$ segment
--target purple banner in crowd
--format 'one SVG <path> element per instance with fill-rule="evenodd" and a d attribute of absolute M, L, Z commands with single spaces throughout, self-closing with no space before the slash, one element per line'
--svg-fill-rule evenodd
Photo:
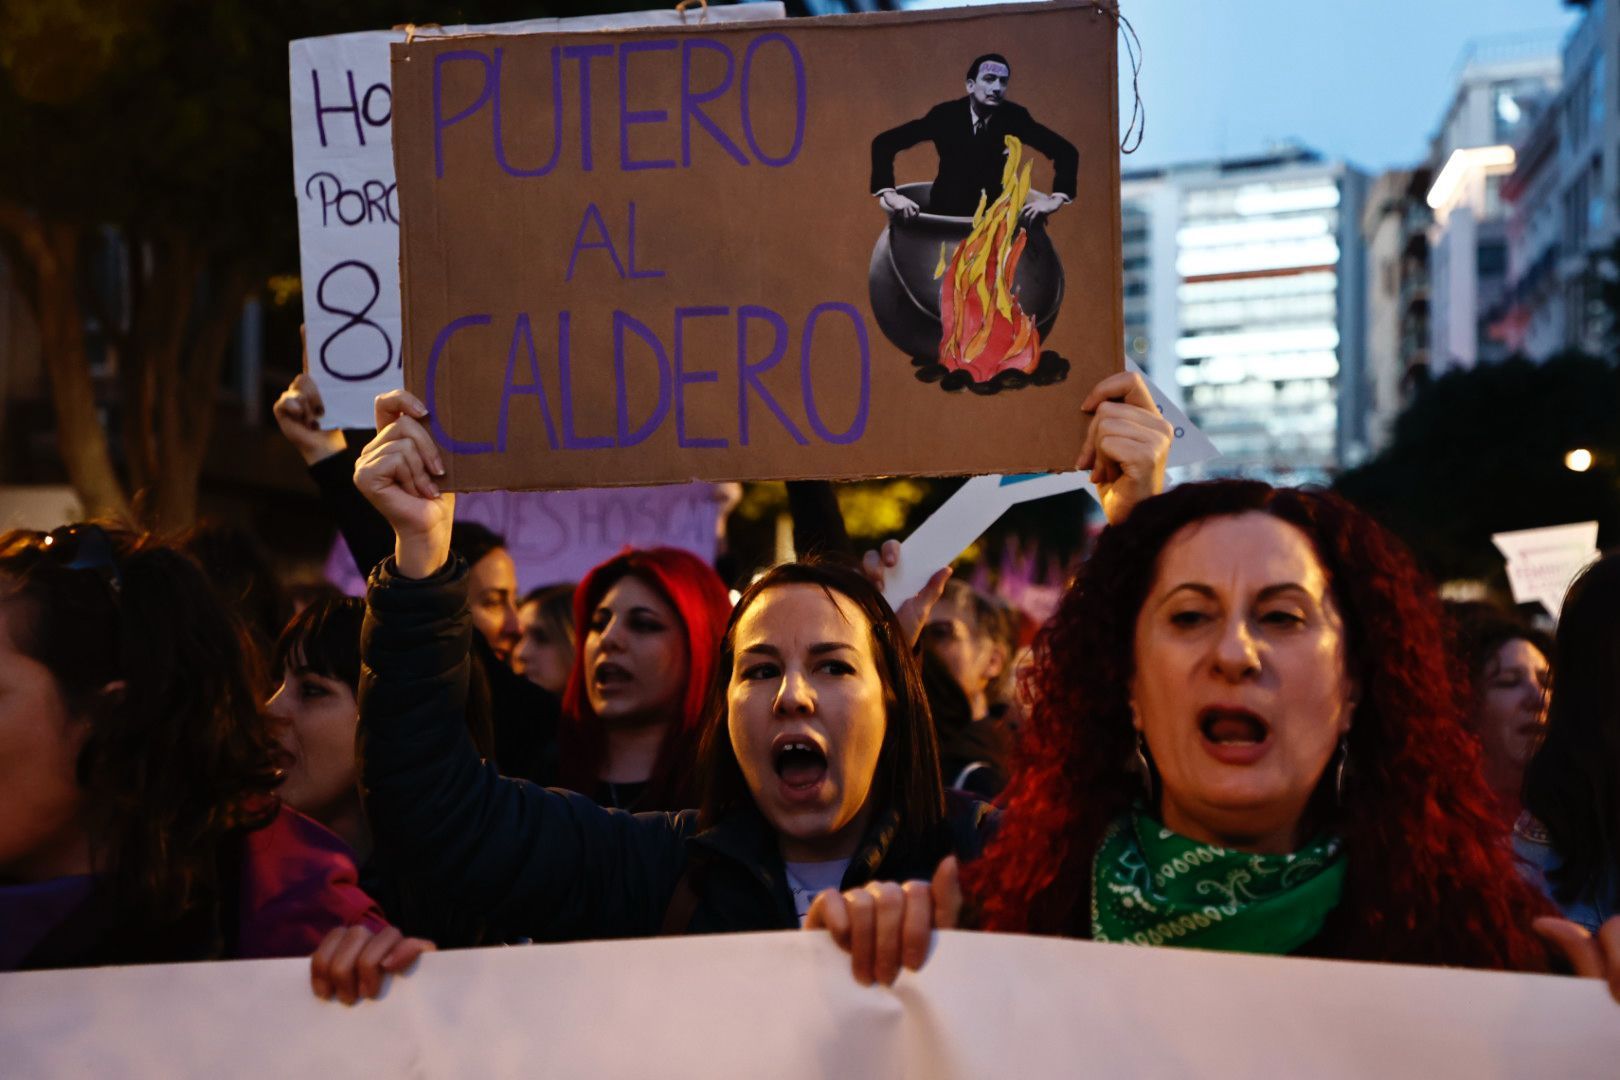
<path fill-rule="evenodd" d="M 457 518 L 482 523 L 506 537 L 522 590 L 553 583 L 578 581 L 589 569 L 627 547 L 671 546 L 688 550 L 711 562 L 716 553 L 716 528 L 721 505 L 719 488 L 707 482 L 678 485 L 541 492 L 475 492 L 458 495 Z M 362 595 L 364 584 L 340 536 L 327 560 L 326 577 L 350 595 Z"/>

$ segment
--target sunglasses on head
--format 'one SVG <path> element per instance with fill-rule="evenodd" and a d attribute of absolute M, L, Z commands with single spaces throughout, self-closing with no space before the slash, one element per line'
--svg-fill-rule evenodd
<path fill-rule="evenodd" d="M 44 553 L 63 569 L 88 571 L 97 575 L 116 598 L 121 593 L 122 581 L 111 539 L 100 526 L 89 523 L 61 526 L 47 534 L 42 543 Z"/>

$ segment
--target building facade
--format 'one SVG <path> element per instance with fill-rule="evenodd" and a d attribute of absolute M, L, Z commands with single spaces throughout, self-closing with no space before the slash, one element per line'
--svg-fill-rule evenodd
<path fill-rule="evenodd" d="M 1511 344 L 1497 328 L 1499 307 L 1509 295 L 1508 214 L 1502 188 L 1515 169 L 1518 145 L 1530 132 L 1544 104 L 1558 94 L 1563 66 L 1555 39 L 1536 35 L 1474 42 L 1458 64 L 1457 87 L 1432 144 L 1429 165 L 1435 176 L 1425 199 L 1434 214 L 1430 234 L 1430 368 L 1435 374 L 1501 359 L 1511 352 Z"/>
<path fill-rule="evenodd" d="M 1620 0 L 1592 0 L 1561 50 L 1562 85 L 1536 112 L 1529 129 L 1517 143 L 1515 168 L 1501 189 L 1507 202 L 1508 289 L 1493 311 L 1493 328 L 1515 351 L 1538 361 L 1570 348 L 1597 354 L 1612 350 L 1615 329 L 1601 295 L 1604 275 L 1614 273 L 1612 251 L 1617 235 L 1616 197 L 1620 174 Z"/>
<path fill-rule="evenodd" d="M 1364 428 L 1368 451 L 1375 455 L 1388 444 L 1395 419 L 1428 372 L 1429 321 L 1428 232 L 1432 219 L 1425 198 L 1432 179 L 1428 169 L 1387 171 L 1371 183 L 1361 219 L 1361 235 L 1366 251 L 1366 328 L 1364 344 L 1363 401 L 1367 409 Z"/>
<path fill-rule="evenodd" d="M 1207 433 L 1223 454 L 1207 472 L 1261 476 L 1284 482 L 1324 479 L 1365 454 L 1362 358 L 1364 277 L 1359 222 L 1366 179 L 1353 168 L 1292 144 L 1267 154 L 1126 173 L 1122 194 L 1126 217 L 1143 236 L 1130 252 L 1139 260 L 1126 275 L 1146 299 L 1134 311 L 1127 297 L 1127 355 L 1141 343 L 1150 375 L 1167 390 L 1175 386 L 1192 421 Z"/>

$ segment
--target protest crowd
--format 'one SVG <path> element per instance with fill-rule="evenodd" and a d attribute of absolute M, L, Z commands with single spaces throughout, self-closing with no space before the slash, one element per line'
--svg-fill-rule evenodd
<path fill-rule="evenodd" d="M 943 305 L 928 328 L 939 372 L 910 351 L 881 372 L 884 318 L 824 297 L 796 324 L 746 298 L 675 308 L 669 346 L 606 296 L 619 280 L 665 277 L 636 263 L 637 203 L 628 200 L 627 275 L 595 201 L 601 243 L 574 240 L 609 285 L 569 293 L 577 307 L 503 326 L 471 300 L 442 301 L 423 232 L 401 231 L 411 362 L 373 401 L 370 430 L 332 429 L 308 351 L 272 413 L 363 587 L 283 582 L 253 536 L 209 520 L 173 535 L 110 519 L 0 532 L 0 972 L 296 957 L 321 1010 L 368 1009 L 394 980 L 433 980 L 433 953 L 616 939 L 792 930 L 836 943 L 856 984 L 890 986 L 927 966 L 940 930 L 1029 935 L 1165 948 L 1600 979 L 1620 1007 L 1620 550 L 1598 557 L 1576 576 L 1551 619 L 1487 601 L 1446 600 L 1407 545 L 1370 513 L 1334 491 L 1245 479 L 1179 480 L 1169 471 L 1178 429 L 1145 377 L 1087 339 L 1044 351 L 1065 286 L 1060 267 L 1045 324 L 1010 279 L 1024 250 L 1057 264 L 1045 217 L 1120 209 L 1085 205 L 1095 161 L 1021 107 L 1002 104 L 1012 63 L 987 52 L 966 70 L 971 100 L 1018 118 L 962 175 L 964 210 L 928 215 L 895 179 L 892 159 L 916 144 L 975 140 L 991 121 L 963 98 L 860 138 L 852 160 L 875 162 L 862 207 L 885 215 L 871 267 L 893 267 L 899 297 L 910 258 Z M 871 550 L 851 538 L 833 480 L 787 479 L 792 556 L 760 569 L 672 546 L 627 547 L 583 573 L 518 571 L 517 540 L 457 514 L 458 495 L 497 489 L 510 460 L 515 490 L 564 491 L 622 479 L 580 450 L 620 452 L 646 440 L 647 481 L 737 478 L 774 438 L 773 477 L 875 476 L 1000 431 L 957 433 L 949 409 L 1007 391 L 1041 436 L 1066 407 L 1063 468 L 1084 474 L 1103 514 L 1043 621 L 947 565 L 904 566 L 899 536 Z M 471 120 L 487 103 L 501 177 L 538 179 L 553 167 L 513 167 L 501 138 L 501 49 L 434 53 L 430 39 L 395 100 L 408 112 L 408 78 L 432 79 L 432 138 L 398 124 L 404 214 L 430 174 L 475 192 L 495 174 Z M 595 356 L 591 314 L 613 334 L 614 435 L 576 433 L 568 364 Z M 791 151 L 752 153 L 773 169 L 820 148 L 806 134 L 807 63 L 785 33 L 763 36 L 798 108 L 756 115 Z M 1071 327 L 1117 343 L 1115 267 L 1070 260 Z M 680 123 L 725 138 L 703 110 L 731 83 L 732 52 L 699 43 L 678 54 L 726 60 L 725 86 L 681 99 Z M 858 469 L 838 471 L 900 385 L 911 394 Z M 626 344 L 656 358 L 657 391 L 629 391 Z M 630 155 L 629 125 L 657 125 L 620 102 L 622 172 L 655 166 Z M 1118 133 L 1042 112 L 1054 124 L 1113 153 Z M 1031 193 L 1023 145 L 1053 163 L 1052 194 Z M 490 85 L 454 118 L 439 110 L 444 85 Z M 952 243 L 903 239 L 931 216 L 963 226 Z M 540 370 L 554 339 L 563 376 L 555 415 Z M 968 387 L 977 347 L 999 334 L 1003 355 Z M 723 372 L 695 367 L 721 337 L 737 363 Z M 991 460 L 973 479 L 1041 479 Z M 499 227 L 527 240 L 555 224 L 538 218 Z M 446 214 L 444 247 L 479 249 Z M 732 377 L 718 412 L 690 403 Z M 700 474 L 671 449 L 715 451 Z M 797 399 L 764 381 L 781 361 Z M 658 231 L 643 199 L 644 256 Z M 502 219 L 463 198 L 467 220 Z M 1109 307 L 1107 326 L 1074 308 Z"/>
<path fill-rule="evenodd" d="M 1092 389 L 1082 459 L 1106 505 L 1109 524 L 1022 659 L 1006 605 L 941 572 L 895 611 L 880 590 L 898 550 L 852 551 L 829 483 L 795 483 L 796 559 L 738 583 L 678 549 L 625 550 L 583 578 L 521 595 L 501 536 L 456 522 L 422 403 L 403 390 L 378 398 L 376 435 L 361 448 L 319 428 L 320 394 L 301 376 L 275 407 L 367 581 L 365 600 L 312 590 L 274 636 L 253 624 L 239 565 L 196 534 L 172 541 L 97 522 L 1 536 L 0 966 L 7 970 L 242 957 L 310 956 L 313 992 L 351 1002 L 372 995 L 426 949 L 789 928 L 829 934 L 851 954 L 855 979 L 888 983 L 924 962 L 934 927 L 1030 932 L 1148 945 L 1602 976 L 1620 999 L 1620 904 L 1616 556 L 1599 559 L 1573 584 L 1554 640 L 1503 609 L 1443 604 L 1400 541 L 1336 495 L 1233 479 L 1163 487 L 1171 434 L 1138 375 L 1118 374 Z"/>

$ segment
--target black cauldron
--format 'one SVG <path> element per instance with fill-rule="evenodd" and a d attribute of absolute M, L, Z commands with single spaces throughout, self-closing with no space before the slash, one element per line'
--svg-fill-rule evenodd
<path fill-rule="evenodd" d="M 939 291 L 943 280 L 934 278 L 942 244 L 947 245 L 947 262 L 957 246 L 972 233 L 972 218 L 927 213 L 931 183 L 900 185 L 898 192 L 918 203 L 923 211 L 908 220 L 893 214 L 874 247 L 869 268 L 869 293 L 873 314 L 888 340 L 915 360 L 937 361 L 942 334 Z M 1028 237 L 1015 274 L 1014 292 L 1022 309 L 1034 318 L 1043 342 L 1056 321 L 1065 288 L 1061 263 L 1042 224 L 1027 229 Z"/>

